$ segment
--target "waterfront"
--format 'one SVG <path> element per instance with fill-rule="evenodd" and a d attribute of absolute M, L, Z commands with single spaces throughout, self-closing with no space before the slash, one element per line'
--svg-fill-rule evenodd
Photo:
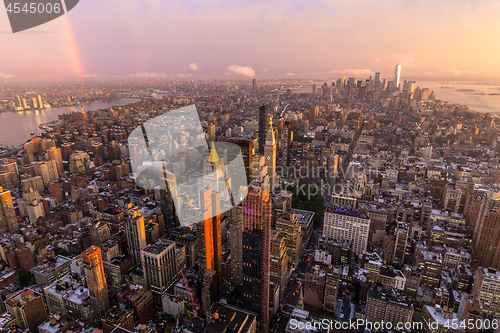
<path fill-rule="evenodd" d="M 28 140 L 31 136 L 31 132 L 40 133 L 39 125 L 59 119 L 57 116 L 66 112 L 66 107 L 56 107 L 51 109 L 39 110 L 15 111 L 9 111 L 0 113 L 0 143 L 8 145 L 17 146 L 22 144 Z M 82 105 L 85 112 L 86 111 L 92 111 L 100 109 L 104 109 L 118 105 L 124 105 L 139 101 L 137 98 L 122 98 L 117 100 L 104 102 L 96 102 Z M 78 109 L 80 112 L 81 108 L 79 105 Z"/>
<path fill-rule="evenodd" d="M 459 104 L 468 106 L 472 110 L 480 112 L 500 114 L 500 82 L 496 82 L 480 81 L 476 82 L 466 81 L 436 81 L 416 80 L 416 87 L 427 88 L 435 92 L 437 100 L 446 101 L 452 104 Z M 292 89 L 296 93 L 311 93 L 313 84 L 322 85 L 325 81 L 330 85 L 331 79 L 325 80 L 314 80 L 298 89 Z"/>

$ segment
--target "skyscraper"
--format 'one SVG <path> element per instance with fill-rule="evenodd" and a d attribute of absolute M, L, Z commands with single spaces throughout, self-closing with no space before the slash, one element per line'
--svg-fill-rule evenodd
<path fill-rule="evenodd" d="M 498 209 L 489 209 L 484 216 L 483 220 L 481 223 L 476 240 L 473 244 L 474 248 L 474 254 L 475 264 L 482 267 L 488 267 L 496 269 L 500 269 L 500 213 Z"/>
<path fill-rule="evenodd" d="M 93 317 L 95 322 L 99 322 L 106 312 L 110 307 L 108 295 L 108 289 L 101 256 L 101 249 L 98 247 L 93 245 L 81 253 L 87 284 L 90 294 L 91 304 L 93 311 Z"/>
<path fill-rule="evenodd" d="M 301 228 L 299 224 L 297 216 L 292 212 L 285 212 L 283 215 L 279 216 L 276 222 L 276 228 L 284 238 L 286 247 L 287 247 L 289 264 L 293 265 L 298 263 L 300 253 L 301 235 Z"/>
<path fill-rule="evenodd" d="M 0 187 L 0 234 L 6 232 L 15 233 L 19 230 L 19 226 L 12 198 L 10 191 L 4 191 L 2 187 Z"/>
<path fill-rule="evenodd" d="M 144 218 L 137 207 L 133 208 L 130 206 L 124 221 L 124 229 L 128 247 L 129 254 L 131 255 L 134 260 L 134 263 L 137 265 L 141 263 L 141 259 L 140 254 L 142 249 L 147 246 L 146 240 L 145 227 L 145 223 Z"/>
<path fill-rule="evenodd" d="M 380 73 L 378 72 L 376 73 L 375 74 L 374 89 L 377 90 L 380 88 Z"/>
<path fill-rule="evenodd" d="M 241 216 L 243 229 L 242 233 L 243 287 L 243 307 L 257 314 L 258 330 L 262 332 L 268 332 L 269 316 L 270 249 L 271 212 L 272 206 L 268 188 L 249 186 L 247 195 L 242 204 Z"/>
<path fill-rule="evenodd" d="M 318 118 L 319 114 L 319 107 L 317 106 L 311 106 L 309 109 L 308 118 L 310 122 L 312 122 L 316 120 Z"/>
<path fill-rule="evenodd" d="M 276 174 L 276 143 L 274 135 L 274 131 L 272 126 L 272 122 L 270 121 L 268 132 L 266 136 L 265 148 L 264 149 L 265 163 L 267 167 L 267 172 L 269 177 L 271 189 L 273 189 L 277 185 L 278 181 Z"/>
<path fill-rule="evenodd" d="M 196 232 L 198 248 L 198 254 L 201 274 L 208 270 L 214 271 L 215 275 L 211 282 L 216 284 L 216 290 L 220 293 L 222 285 L 222 254 L 221 225 L 221 214 L 217 214 L 220 210 L 220 202 L 219 193 L 212 191 L 212 188 L 207 187 L 201 190 L 201 197 L 199 211 L 203 216 L 203 220 L 197 223 Z"/>
<path fill-rule="evenodd" d="M 141 258 L 145 281 L 147 286 L 152 292 L 155 305 L 160 306 L 162 305 L 161 296 L 174 284 L 176 275 L 177 275 L 176 262 L 176 251 L 175 243 L 164 236 L 154 243 L 141 250 Z"/>
<path fill-rule="evenodd" d="M 258 79 L 253 79 L 252 82 L 252 94 L 255 95 L 256 95 L 258 91 L 257 80 Z"/>
<path fill-rule="evenodd" d="M 478 214 L 472 239 L 473 257 L 474 262 L 477 266 L 490 267 L 494 267 L 500 270 L 500 255 L 499 251 L 500 247 L 500 218 L 498 213 L 500 209 L 500 193 L 497 189 L 496 191 L 490 191 L 484 195 Z"/>
<path fill-rule="evenodd" d="M 167 175 L 168 171 L 164 170 L 165 173 L 164 178 L 167 183 L 166 189 L 160 189 L 160 210 L 163 215 L 164 219 L 165 231 L 166 233 L 180 225 L 177 216 L 174 203 L 174 198 L 177 193 L 177 184 L 175 174 L 171 173 Z"/>
<path fill-rule="evenodd" d="M 240 148 L 244 163 L 247 179 L 247 183 L 250 183 L 252 175 L 251 172 L 251 166 L 253 162 L 253 157 L 255 153 L 254 140 L 229 139 L 228 142 L 236 144 Z M 228 149 L 228 160 L 230 161 L 234 159 L 239 153 L 238 149 L 234 149 L 232 144 Z"/>
<path fill-rule="evenodd" d="M 290 163 L 290 158 L 291 144 L 293 140 L 293 132 L 291 129 L 291 125 L 289 121 L 286 121 L 283 129 L 282 140 L 282 176 L 286 178 L 288 178 L 288 166 Z"/>
<path fill-rule="evenodd" d="M 401 69 L 401 65 L 399 64 L 398 63 L 395 67 L 394 77 L 394 81 L 397 89 L 399 89 L 400 77 Z"/>
<path fill-rule="evenodd" d="M 258 144 L 258 152 L 259 154 L 264 155 L 264 151 L 265 143 L 269 125 L 269 105 L 267 104 L 263 104 L 259 109 L 259 123 Z"/>
<path fill-rule="evenodd" d="M 313 84 L 312 89 L 312 96 L 315 97 L 317 96 L 317 85 L 315 84 Z"/>

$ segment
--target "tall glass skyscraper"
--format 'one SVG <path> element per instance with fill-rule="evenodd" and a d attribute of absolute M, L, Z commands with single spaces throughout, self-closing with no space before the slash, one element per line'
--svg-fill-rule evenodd
<path fill-rule="evenodd" d="M 401 65 L 399 64 L 398 63 L 395 67 L 394 77 L 394 81 L 397 89 L 398 88 L 399 88 L 400 77 L 401 69 Z"/>

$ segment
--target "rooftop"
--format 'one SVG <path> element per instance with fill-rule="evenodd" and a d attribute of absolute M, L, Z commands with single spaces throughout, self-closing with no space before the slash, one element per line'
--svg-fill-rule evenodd
<path fill-rule="evenodd" d="M 212 333 L 237 332 L 248 332 L 251 326 L 254 322 L 256 318 L 256 315 L 241 309 L 220 303 L 214 303 L 208 311 L 207 316 L 209 315 L 213 318 L 207 322 L 207 331 Z"/>
<path fill-rule="evenodd" d="M 176 243 L 166 238 L 166 236 L 163 236 L 154 243 L 150 245 L 143 249 L 144 252 L 147 253 L 146 252 L 150 254 L 158 255 L 170 247 L 174 247 Z"/>

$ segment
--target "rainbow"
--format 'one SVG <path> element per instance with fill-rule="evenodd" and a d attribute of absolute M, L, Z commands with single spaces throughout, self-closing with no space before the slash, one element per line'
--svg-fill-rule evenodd
<path fill-rule="evenodd" d="M 65 27 L 66 36 L 75 67 L 77 73 L 80 77 L 85 73 L 83 64 L 78 46 L 76 40 L 74 33 L 68 18 L 63 14 L 62 20 Z"/>

